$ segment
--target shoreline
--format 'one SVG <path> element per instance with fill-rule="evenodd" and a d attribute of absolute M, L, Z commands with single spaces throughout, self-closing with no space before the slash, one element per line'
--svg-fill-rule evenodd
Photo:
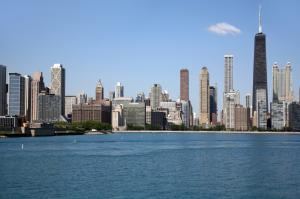
<path fill-rule="evenodd" d="M 269 134 L 292 135 L 300 135 L 300 132 L 290 132 L 280 131 L 276 132 L 266 131 L 180 131 L 158 130 L 127 130 L 125 131 L 112 131 L 112 133 L 182 133 L 182 134 L 186 133 L 205 134 Z"/>
<path fill-rule="evenodd" d="M 64 132 L 60 131 L 59 133 L 55 133 L 52 135 L 47 135 L 33 136 L 26 134 L 0 134 L 0 139 L 3 138 L 7 138 L 28 137 L 33 137 L 54 136 L 63 136 L 86 135 L 90 136 L 95 135 L 100 135 L 118 134 L 143 133 L 164 134 L 170 134 L 174 133 L 181 134 L 226 134 L 230 135 L 233 134 L 262 135 L 300 135 L 300 132 L 286 132 L 282 131 L 278 132 L 264 131 L 180 131 L 160 130 L 127 130 L 125 131 L 106 131 L 86 132 Z"/>

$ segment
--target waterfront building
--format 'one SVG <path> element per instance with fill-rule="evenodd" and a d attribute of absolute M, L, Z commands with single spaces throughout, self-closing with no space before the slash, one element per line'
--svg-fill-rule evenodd
<path fill-rule="evenodd" d="M 26 75 L 22 77 L 24 77 L 24 108 L 25 120 L 27 121 L 31 121 L 31 101 L 32 103 L 31 96 L 31 86 L 32 78 L 30 76 Z"/>
<path fill-rule="evenodd" d="M 182 111 L 181 103 L 180 102 L 176 102 L 173 101 L 169 102 L 160 102 L 160 110 L 166 110 L 166 114 L 168 125 L 175 124 L 175 125 L 179 125 L 183 124 Z"/>
<path fill-rule="evenodd" d="M 93 103 L 77 104 L 72 106 L 72 122 L 79 122 L 94 121 L 98 121 L 98 122 L 111 124 L 112 114 L 111 116 L 112 110 L 111 102 L 109 100 L 105 100 L 100 103 Z"/>
<path fill-rule="evenodd" d="M 99 80 L 96 86 L 95 93 L 96 99 L 96 103 L 102 103 L 100 102 L 104 100 L 104 88 L 102 83 L 101 80 Z"/>
<path fill-rule="evenodd" d="M 184 126 L 188 128 L 190 127 L 190 105 L 191 107 L 190 101 L 186 101 L 182 100 L 180 101 L 181 103 L 182 119 Z"/>
<path fill-rule="evenodd" d="M 125 129 L 124 122 L 123 105 L 117 105 L 113 108 L 112 113 L 112 128 L 115 132 L 116 131 L 120 130 Z"/>
<path fill-rule="evenodd" d="M 232 55 L 224 55 L 224 93 L 229 92 L 232 90 L 233 90 L 233 60 L 234 56 Z"/>
<path fill-rule="evenodd" d="M 131 103 L 124 103 L 123 106 L 123 110 L 124 118 L 126 126 L 130 125 L 142 127 L 145 127 L 146 117 L 146 108 L 145 103 L 137 103 L 133 102 Z"/>
<path fill-rule="evenodd" d="M 151 115 L 152 111 L 151 106 L 147 106 L 146 104 L 146 124 L 152 125 L 151 124 Z"/>
<path fill-rule="evenodd" d="M 22 118 L 21 118 L 17 116 L 0 116 L 0 129 L 3 130 L 12 130 L 14 128 L 20 127 L 22 124 Z"/>
<path fill-rule="evenodd" d="M 236 104 L 234 111 L 235 111 L 234 116 L 235 114 L 234 129 L 237 131 L 247 131 L 249 127 L 249 120 L 248 113 L 249 109 L 246 109 L 248 108 L 241 106 L 243 105 L 238 104 L 237 106 Z"/>
<path fill-rule="evenodd" d="M 266 92 L 268 92 L 264 89 L 257 89 L 255 96 L 256 96 L 257 117 L 257 121 L 256 123 L 258 128 L 263 129 L 267 129 L 267 123 L 268 109 L 268 105 L 266 104 L 267 100 L 267 99 L 264 98 L 267 97 Z"/>
<path fill-rule="evenodd" d="M 73 108 L 72 110 L 73 105 L 76 105 L 77 103 L 77 97 L 75 96 L 65 96 L 65 117 L 69 120 L 73 119 L 72 118 L 72 112 Z"/>
<path fill-rule="evenodd" d="M 151 114 L 151 126 L 161 130 L 165 130 L 167 125 L 166 114 L 165 112 L 161 111 L 152 111 Z"/>
<path fill-rule="evenodd" d="M 189 73 L 188 69 L 181 69 L 180 72 L 180 100 L 189 101 Z"/>
<path fill-rule="evenodd" d="M 218 110 L 217 103 L 217 87 L 215 86 L 211 86 L 209 87 L 210 91 L 209 90 L 210 98 L 210 121 L 211 125 L 217 125 Z"/>
<path fill-rule="evenodd" d="M 162 91 L 161 86 L 158 84 L 154 84 L 151 89 L 150 100 L 150 102 L 152 110 L 157 110 L 157 108 L 158 108 L 161 101 L 162 101 L 161 97 L 162 97 L 161 95 Z"/>
<path fill-rule="evenodd" d="M 254 55 L 253 76 L 253 85 L 252 106 L 252 111 L 258 111 L 257 104 L 258 106 L 258 101 L 263 99 L 264 101 L 259 103 L 264 105 L 266 109 L 266 112 L 268 112 L 268 96 L 267 75 L 267 70 L 266 49 L 266 36 L 262 31 L 261 14 L 261 10 L 259 10 L 259 30 L 257 34 L 255 35 L 254 50 Z M 257 90 L 264 90 L 263 94 L 266 95 L 260 98 L 262 99 L 258 99 L 257 94 Z"/>
<path fill-rule="evenodd" d="M 199 119 L 199 124 L 203 126 L 208 126 L 210 122 L 210 107 L 209 88 L 209 73 L 207 67 L 202 67 L 200 74 L 200 96 L 200 109 L 199 114 L 200 112 Z"/>
<path fill-rule="evenodd" d="M 248 113 L 250 118 L 253 116 L 252 113 L 252 103 L 251 94 L 249 93 L 247 93 L 245 97 L 245 102 L 246 108 L 250 110 Z"/>
<path fill-rule="evenodd" d="M 223 122 L 227 130 L 228 129 L 234 129 L 235 127 L 235 120 L 236 118 L 235 113 L 235 109 L 236 105 L 240 104 L 240 95 L 239 91 L 230 90 L 232 91 L 225 93 L 224 94 L 224 98 L 223 107 L 225 107 L 223 110 Z"/>
<path fill-rule="evenodd" d="M 193 113 L 193 126 L 199 126 L 199 118 L 198 118 L 196 113 Z"/>
<path fill-rule="evenodd" d="M 43 91 L 41 90 L 45 90 L 44 82 L 43 80 L 43 76 L 42 72 L 35 72 L 32 74 L 31 89 L 31 121 L 37 121 L 38 119 L 38 106 L 39 108 L 38 99 L 39 93 Z"/>
<path fill-rule="evenodd" d="M 115 87 L 115 98 L 119 98 L 124 97 L 124 86 L 119 82 L 118 81 Z"/>
<path fill-rule="evenodd" d="M 190 119 L 189 120 L 190 124 L 189 125 L 190 127 L 194 126 L 194 118 L 193 109 L 191 101 L 189 101 L 189 115 Z"/>
<path fill-rule="evenodd" d="M 281 130 L 286 127 L 287 127 L 288 123 L 287 125 L 287 103 L 285 102 L 272 102 L 271 105 L 271 123 L 272 129 Z"/>
<path fill-rule="evenodd" d="M 24 87 L 25 81 L 24 77 L 17 73 L 9 73 L 9 99 L 8 110 L 8 114 L 12 116 L 17 116 L 24 117 L 25 115 L 25 106 L 24 91 Z"/>
<path fill-rule="evenodd" d="M 3 116 L 7 114 L 7 95 L 6 78 L 6 66 L 0 65 L 0 116 Z"/>
<path fill-rule="evenodd" d="M 284 101 L 288 102 L 292 102 L 293 100 L 292 80 L 292 68 L 290 62 L 287 63 L 285 67 L 286 68 L 280 69 L 277 63 L 275 62 L 273 65 L 272 76 L 273 74 L 273 102 Z"/>
<path fill-rule="evenodd" d="M 59 96 L 60 96 L 61 103 L 60 101 L 61 109 L 60 107 L 61 112 L 61 115 L 66 115 L 64 114 L 65 106 L 65 69 L 62 64 L 54 64 L 51 68 L 51 94 L 53 94 Z"/>
<path fill-rule="evenodd" d="M 52 94 L 48 94 L 45 92 L 43 92 L 39 94 L 38 99 L 38 121 L 41 122 L 46 122 L 46 123 L 50 122 L 64 121 L 62 117 L 61 116 L 61 96 L 56 95 Z"/>
<path fill-rule="evenodd" d="M 294 102 L 293 102 L 288 105 L 288 115 L 289 121 L 288 119 L 289 128 L 290 128 L 294 131 L 300 131 L 300 103 Z"/>

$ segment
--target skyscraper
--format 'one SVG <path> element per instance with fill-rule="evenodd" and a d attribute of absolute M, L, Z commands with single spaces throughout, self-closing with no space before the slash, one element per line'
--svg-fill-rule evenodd
<path fill-rule="evenodd" d="M 199 124 L 202 125 L 209 125 L 210 121 L 210 109 L 209 90 L 209 73 L 207 67 L 202 67 L 200 74 L 200 98 L 200 105 Z"/>
<path fill-rule="evenodd" d="M 248 121 L 249 123 L 250 121 L 250 117 L 251 119 L 253 115 L 252 114 L 252 109 L 251 94 L 249 93 L 246 94 L 246 100 L 245 98 L 246 103 L 247 115 L 248 113 L 247 118 L 248 116 Z M 250 122 L 248 125 L 249 127 L 251 126 Z"/>
<path fill-rule="evenodd" d="M 65 114 L 66 118 L 70 120 L 71 118 L 72 120 L 72 115 L 73 105 L 76 105 L 77 103 L 77 97 L 75 96 L 65 96 Z"/>
<path fill-rule="evenodd" d="M 38 103 L 38 121 L 41 122 L 50 122 L 63 121 L 61 115 L 61 96 L 52 94 L 48 94 L 45 92 L 43 92 L 39 94 Z"/>
<path fill-rule="evenodd" d="M 251 108 L 251 104 L 252 106 L 251 101 L 251 94 L 249 93 L 247 93 L 245 99 L 246 97 L 246 108 Z"/>
<path fill-rule="evenodd" d="M 26 121 L 31 121 L 31 84 L 32 78 L 30 76 L 26 75 L 22 77 L 24 77 L 24 110 Z"/>
<path fill-rule="evenodd" d="M 188 69 L 181 69 L 180 72 L 180 100 L 183 100 L 188 101 L 189 99 L 189 73 Z"/>
<path fill-rule="evenodd" d="M 286 68 L 280 69 L 277 63 L 275 62 L 273 65 L 272 74 L 273 78 L 273 102 L 283 101 L 292 102 L 293 100 L 292 80 L 292 68 L 290 62 L 287 63 L 285 67 Z"/>
<path fill-rule="evenodd" d="M 21 116 L 21 117 L 25 116 L 25 111 L 24 113 L 25 108 L 24 93 L 24 77 L 17 73 L 9 73 L 9 99 L 8 114 L 10 115 L 14 115 Z"/>
<path fill-rule="evenodd" d="M 64 114 L 65 100 L 65 69 L 62 64 L 54 64 L 51 68 L 51 94 L 56 94 L 54 95 L 60 96 L 61 103 L 61 115 L 66 115 Z"/>
<path fill-rule="evenodd" d="M 225 72 L 224 77 L 224 93 L 229 92 L 232 90 L 233 90 L 233 55 L 224 55 L 224 74 Z"/>
<path fill-rule="evenodd" d="M 217 107 L 217 87 L 215 86 L 210 86 L 210 122 L 214 125 L 218 124 L 217 123 L 218 108 Z"/>
<path fill-rule="evenodd" d="M 2 65 L 0 65 L 0 116 L 2 116 L 6 115 L 7 111 L 7 103 L 6 86 L 6 67 Z"/>
<path fill-rule="evenodd" d="M 257 89 L 256 92 L 256 105 L 257 111 L 256 109 L 257 117 L 257 121 L 256 123 L 258 128 L 263 129 L 267 129 L 267 118 L 268 108 L 267 110 L 268 105 L 266 103 L 267 101 L 266 96 L 266 89 Z"/>
<path fill-rule="evenodd" d="M 45 89 L 43 78 L 43 76 L 42 72 L 36 72 L 32 74 L 31 89 L 31 121 L 37 121 L 38 119 L 38 109 L 39 105 L 38 101 L 39 95 L 40 92 Z"/>
<path fill-rule="evenodd" d="M 124 86 L 120 84 L 122 83 L 118 82 L 117 81 L 117 85 L 115 87 L 115 98 L 125 97 L 124 96 Z"/>
<path fill-rule="evenodd" d="M 96 86 L 96 102 L 101 102 L 104 98 L 104 88 L 102 84 L 101 80 L 99 80 Z"/>
<path fill-rule="evenodd" d="M 160 105 L 161 99 L 162 88 L 161 87 L 159 84 L 154 84 L 151 89 L 151 93 L 150 102 L 152 110 L 156 110 Z"/>
<path fill-rule="evenodd" d="M 255 35 L 254 50 L 254 62 L 253 69 L 254 67 L 253 74 L 253 102 L 252 100 L 253 112 L 258 110 L 257 109 L 257 92 L 258 88 L 259 90 L 263 89 L 265 94 L 263 98 L 265 101 L 267 113 L 268 111 L 268 98 L 267 77 L 267 73 L 266 52 L 266 37 L 264 33 L 262 32 L 261 15 L 261 8 L 259 11 L 259 30 L 257 34 Z M 262 90 L 258 92 L 262 93 Z"/>
<path fill-rule="evenodd" d="M 240 95 L 239 91 L 236 91 L 232 90 L 232 91 L 225 93 L 224 94 L 224 99 L 223 106 L 226 108 L 223 108 L 223 122 L 227 130 L 228 129 L 234 129 L 235 127 L 235 107 L 240 104 Z"/>

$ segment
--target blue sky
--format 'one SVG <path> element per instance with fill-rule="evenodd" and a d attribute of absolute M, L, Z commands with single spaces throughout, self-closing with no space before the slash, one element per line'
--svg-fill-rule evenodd
<path fill-rule="evenodd" d="M 50 67 L 55 63 L 62 63 L 66 69 L 66 94 L 74 95 L 83 90 L 90 96 L 94 96 L 94 92 L 97 80 L 101 79 L 104 85 L 106 98 L 109 91 L 114 89 L 114 85 L 119 81 L 125 86 L 125 96 L 136 96 L 137 92 L 143 91 L 147 96 L 153 83 L 158 83 L 171 94 L 172 99 L 177 99 L 179 95 L 179 69 L 188 68 L 190 72 L 190 97 L 195 110 L 198 114 L 199 94 L 199 73 L 202 66 L 207 66 L 210 73 L 210 81 L 213 86 L 217 82 L 220 110 L 223 88 L 224 54 L 234 54 L 234 88 L 241 91 L 241 102 L 244 103 L 244 95 L 252 90 L 253 56 L 254 35 L 258 30 L 258 6 L 262 4 L 263 31 L 267 36 L 267 54 L 269 93 L 271 98 L 272 63 L 276 61 L 283 67 L 289 60 L 292 64 L 293 70 L 294 92 L 298 100 L 298 92 L 300 84 L 299 72 L 300 30 L 299 22 L 300 16 L 300 2 L 296 0 L 272 0 L 266 1 L 250 0 L 246 1 L 232 0 L 188 1 L 164 0 L 109 0 L 105 1 L 47 0 L 42 1 L 36 0 L 0 0 L 0 23 L 1 27 L 0 36 L 0 64 L 8 66 L 8 72 L 18 72 L 22 74 L 31 74 L 35 71 L 42 71 L 48 86 L 50 81 Z M 218 23 L 227 23 L 237 28 L 240 33 L 222 35 L 208 31 L 209 27 Z"/>

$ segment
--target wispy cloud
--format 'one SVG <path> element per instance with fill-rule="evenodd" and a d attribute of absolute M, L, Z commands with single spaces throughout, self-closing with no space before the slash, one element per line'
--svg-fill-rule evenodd
<path fill-rule="evenodd" d="M 215 33 L 219 35 L 226 35 L 230 34 L 232 35 L 236 35 L 241 33 L 241 30 L 238 28 L 232 25 L 225 22 L 221 22 L 223 23 L 219 23 L 212 25 L 209 27 L 208 28 L 209 31 Z"/>

